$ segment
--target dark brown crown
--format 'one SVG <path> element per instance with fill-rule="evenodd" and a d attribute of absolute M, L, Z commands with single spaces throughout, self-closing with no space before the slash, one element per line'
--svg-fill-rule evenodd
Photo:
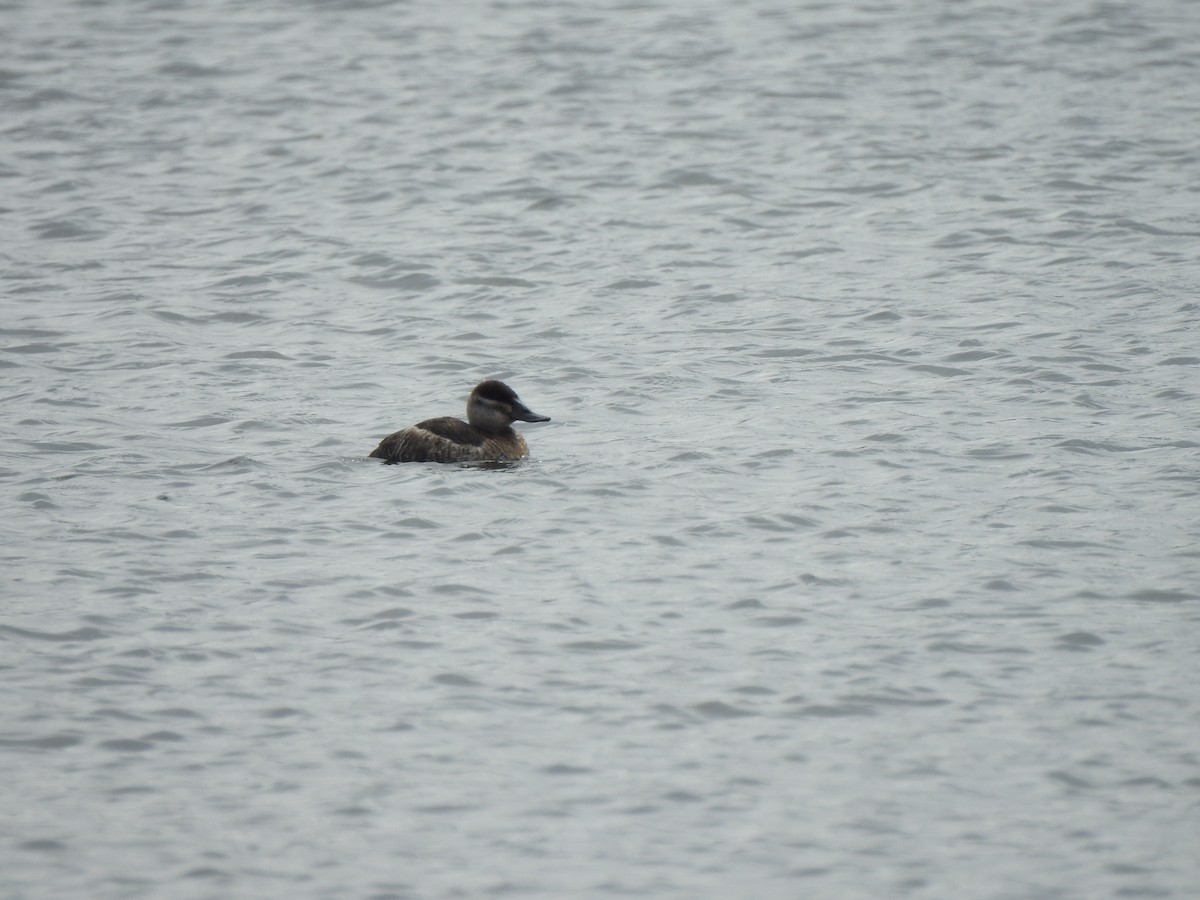
<path fill-rule="evenodd" d="M 502 382 L 495 380 L 488 380 L 481 383 L 474 388 L 474 393 L 486 399 L 510 404 L 518 399 L 516 392 Z"/>

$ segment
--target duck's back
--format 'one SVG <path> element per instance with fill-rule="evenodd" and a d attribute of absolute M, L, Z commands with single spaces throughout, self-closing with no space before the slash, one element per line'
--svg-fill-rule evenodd
<path fill-rule="evenodd" d="M 442 417 L 424 421 L 385 437 L 369 457 L 384 459 L 386 463 L 419 462 L 503 461 L 518 459 L 528 455 L 528 448 L 523 437 L 510 427 L 499 433 L 485 432 L 459 419 L 452 417 Z"/>

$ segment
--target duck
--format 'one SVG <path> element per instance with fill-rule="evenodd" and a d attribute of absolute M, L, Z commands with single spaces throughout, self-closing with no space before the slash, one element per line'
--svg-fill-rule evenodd
<path fill-rule="evenodd" d="M 388 435 L 368 456 L 384 460 L 385 465 L 403 462 L 506 462 L 528 457 L 529 449 L 525 438 L 510 426 L 514 421 L 533 422 L 549 422 L 550 418 L 533 412 L 521 402 L 513 389 L 498 380 L 486 380 L 475 386 L 467 400 L 467 422 L 451 416 L 429 419 Z"/>

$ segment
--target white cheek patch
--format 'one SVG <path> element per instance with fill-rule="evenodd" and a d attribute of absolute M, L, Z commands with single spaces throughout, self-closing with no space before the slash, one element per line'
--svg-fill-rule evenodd
<path fill-rule="evenodd" d="M 510 410 L 503 405 L 496 402 L 480 398 L 476 405 L 478 418 L 481 424 L 496 430 L 505 427 L 511 421 Z"/>

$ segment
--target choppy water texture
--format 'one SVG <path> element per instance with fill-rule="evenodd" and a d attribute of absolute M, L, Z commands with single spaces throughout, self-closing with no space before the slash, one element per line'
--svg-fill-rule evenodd
<path fill-rule="evenodd" d="M 0 8 L 2 530 L 0 894 L 7 898 L 447 898 L 452 897 L 1193 898 L 1199 890 L 1200 378 L 1200 8 L 1189 0 L 821 3 L 637 2 L 17 2 Z M 381 465 L 364 457 L 384 434 L 428 416 L 459 413 L 471 385 L 503 377 L 553 423 L 525 427 L 535 458 L 512 469 Z"/>

